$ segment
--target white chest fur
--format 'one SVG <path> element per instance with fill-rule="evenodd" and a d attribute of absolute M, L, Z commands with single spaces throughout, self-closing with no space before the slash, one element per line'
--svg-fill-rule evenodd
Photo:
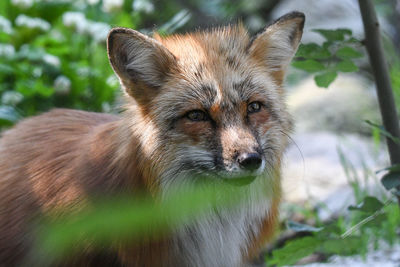
<path fill-rule="evenodd" d="M 266 216 L 269 210 L 271 201 L 267 198 L 263 197 L 254 202 L 248 202 L 235 209 L 225 210 L 215 213 L 210 214 L 194 224 L 180 229 L 178 233 L 176 242 L 174 243 L 177 262 L 177 266 L 216 267 L 234 267 L 243 265 L 243 256 L 246 255 L 246 246 L 250 243 L 253 236 L 257 236 L 262 219 Z"/>

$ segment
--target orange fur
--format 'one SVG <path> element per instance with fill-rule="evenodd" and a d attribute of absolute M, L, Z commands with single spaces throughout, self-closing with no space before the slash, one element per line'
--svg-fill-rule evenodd
<path fill-rule="evenodd" d="M 91 199 L 97 196 L 114 196 L 121 193 L 155 197 L 168 191 L 170 187 L 192 182 L 192 174 L 209 173 L 216 179 L 239 179 L 249 176 L 256 177 L 253 183 L 242 188 L 250 196 L 232 212 L 217 206 L 205 217 L 159 236 L 151 234 L 140 240 L 126 243 L 116 242 L 98 250 L 90 246 L 59 265 L 66 266 L 240 266 L 245 260 L 244 254 L 255 255 L 272 234 L 277 217 L 281 191 L 279 171 L 282 154 L 288 142 L 286 133 L 291 131 L 292 124 L 283 99 L 282 83 L 285 71 L 299 44 L 305 15 L 294 12 L 279 19 L 252 40 L 242 25 L 219 28 L 214 30 L 183 35 L 151 38 L 130 29 L 116 28 L 111 31 L 108 40 L 108 56 L 125 92 L 126 110 L 119 116 L 63 109 L 57 109 L 36 117 L 26 119 L 2 134 L 0 141 L 0 265 L 13 266 L 28 263 L 37 264 L 33 247 L 36 241 L 36 219 L 42 217 L 56 218 L 64 213 L 75 212 L 92 204 Z M 207 114 L 202 121 L 191 120 L 186 114 L 193 110 L 201 110 Z M 247 108 L 254 100 L 265 104 L 257 112 L 249 113 Z"/>

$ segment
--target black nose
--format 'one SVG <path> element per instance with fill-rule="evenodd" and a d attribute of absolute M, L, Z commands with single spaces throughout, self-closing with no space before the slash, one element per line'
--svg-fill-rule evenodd
<path fill-rule="evenodd" d="M 249 171 L 253 171 L 257 169 L 261 166 L 262 161 L 261 156 L 259 153 L 243 153 L 238 156 L 237 160 L 241 168 Z"/>

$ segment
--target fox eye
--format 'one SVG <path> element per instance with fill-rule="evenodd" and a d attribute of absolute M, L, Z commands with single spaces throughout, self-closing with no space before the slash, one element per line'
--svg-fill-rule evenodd
<path fill-rule="evenodd" d="M 206 113 L 200 110 L 191 110 L 193 111 L 189 111 L 186 115 L 187 118 L 192 121 L 204 121 L 208 120 L 208 117 Z"/>
<path fill-rule="evenodd" d="M 253 102 L 252 101 L 249 105 L 248 103 L 247 110 L 248 114 L 259 112 L 261 108 L 261 103 L 257 101 Z"/>

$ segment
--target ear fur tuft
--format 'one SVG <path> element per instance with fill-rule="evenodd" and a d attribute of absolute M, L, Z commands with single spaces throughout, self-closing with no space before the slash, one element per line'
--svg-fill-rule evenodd
<path fill-rule="evenodd" d="M 250 54 L 256 59 L 262 61 L 270 71 L 278 73 L 281 77 L 277 80 L 283 79 L 283 75 L 291 60 L 295 54 L 300 43 L 305 20 L 305 15 L 300 12 L 291 12 L 281 17 L 265 28 L 262 32 L 255 36 L 249 48 Z"/>
<path fill-rule="evenodd" d="M 169 75 L 176 70 L 177 66 L 176 60 L 173 54 L 168 51 L 163 45 L 156 40 L 152 38 L 133 30 L 125 28 L 114 28 L 109 33 L 107 41 L 107 48 L 109 61 L 127 93 L 136 99 L 141 98 L 147 95 L 156 93 L 156 90 L 161 87 Z"/>

